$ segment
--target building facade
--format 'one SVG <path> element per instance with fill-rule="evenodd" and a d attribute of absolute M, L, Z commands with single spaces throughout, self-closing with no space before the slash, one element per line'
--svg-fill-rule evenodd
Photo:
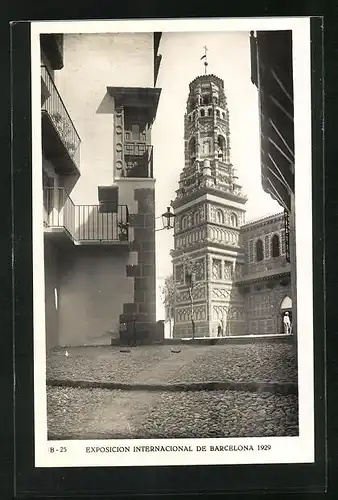
<path fill-rule="evenodd" d="M 287 218 L 284 213 L 274 215 L 245 224 L 245 204 L 247 199 L 243 192 L 230 157 L 230 127 L 229 114 L 223 81 L 215 75 L 203 75 L 191 81 L 184 122 L 185 162 L 173 206 L 175 214 L 174 247 L 172 251 L 173 273 L 178 292 L 174 310 L 174 338 L 240 335 L 278 334 L 283 332 L 283 314 L 287 311 L 292 317 L 292 298 L 290 280 L 290 266 L 288 257 Z"/>
<path fill-rule="evenodd" d="M 43 193 L 44 205 L 46 337 L 48 349 L 59 346 L 109 344 L 112 336 L 118 336 L 121 323 L 133 324 L 145 336 L 152 333 L 155 322 L 155 247 L 154 170 L 152 153 L 151 132 L 160 96 L 160 90 L 155 87 L 160 61 L 158 50 L 161 33 L 118 34 L 51 34 L 41 35 L 41 92 Z"/>
<path fill-rule="evenodd" d="M 255 335 L 260 334 L 277 334 L 284 333 L 283 319 L 284 313 L 288 312 L 292 321 L 291 271 L 286 252 L 285 225 L 285 217 L 283 211 L 282 213 L 269 216 L 242 226 L 240 236 L 245 256 L 243 274 L 236 282 L 239 292 L 244 296 L 245 327 L 243 334 Z"/>

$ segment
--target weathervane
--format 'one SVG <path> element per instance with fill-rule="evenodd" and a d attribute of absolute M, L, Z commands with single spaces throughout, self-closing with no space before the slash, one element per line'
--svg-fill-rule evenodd
<path fill-rule="evenodd" d="M 204 58 L 205 75 L 207 72 L 207 65 L 208 67 L 207 54 L 208 50 L 207 46 L 202 47 L 204 48 L 205 53 L 201 58 L 202 61 Z"/>

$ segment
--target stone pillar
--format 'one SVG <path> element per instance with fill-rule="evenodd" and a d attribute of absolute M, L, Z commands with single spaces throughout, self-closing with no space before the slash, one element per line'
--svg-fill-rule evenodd
<path fill-rule="evenodd" d="M 152 342 L 152 337 L 155 332 L 156 320 L 156 269 L 155 246 L 155 192 L 153 187 L 148 189 L 135 189 L 134 194 L 134 198 L 138 203 L 138 210 L 136 214 L 130 214 L 129 219 L 129 224 L 134 230 L 134 240 L 132 243 L 132 250 L 137 252 L 138 256 L 138 264 L 133 266 L 127 266 L 127 276 L 134 277 L 134 302 L 129 304 L 124 304 L 123 320 L 132 319 L 135 323 L 135 327 L 138 339 L 148 342 Z"/>

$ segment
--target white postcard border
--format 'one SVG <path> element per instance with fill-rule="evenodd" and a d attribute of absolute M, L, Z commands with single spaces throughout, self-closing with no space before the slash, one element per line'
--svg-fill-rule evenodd
<path fill-rule="evenodd" d="M 293 18 L 166 20 L 31 22 L 32 70 L 32 136 L 33 226 L 34 374 L 35 440 L 35 467 L 183 465 L 298 463 L 314 463 L 314 395 L 313 350 L 312 214 L 311 103 L 310 42 L 310 18 Z M 298 352 L 299 380 L 299 437 L 211 439 L 123 440 L 47 441 L 45 327 L 44 284 L 44 255 L 42 198 L 42 166 L 40 108 L 40 54 L 39 33 L 147 32 L 162 31 L 237 31 L 280 30 L 293 30 L 294 113 L 295 123 L 295 153 L 297 165 L 295 172 L 295 182 L 297 269 Z M 133 452 L 133 446 L 191 446 L 193 451 Z M 93 448 L 118 447 L 130 447 L 130 451 L 121 452 L 104 450 L 93 452 Z M 222 451 L 211 451 L 210 446 L 226 446 Z M 197 451 L 197 446 L 206 447 L 206 451 Z"/>

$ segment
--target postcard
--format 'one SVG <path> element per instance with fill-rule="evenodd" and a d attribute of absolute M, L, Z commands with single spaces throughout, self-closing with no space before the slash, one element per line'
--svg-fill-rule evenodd
<path fill-rule="evenodd" d="M 35 467 L 78 467 L 313 463 L 315 459 L 313 342 L 311 78 L 310 18 L 284 18 L 31 22 L 32 144 L 34 311 L 34 361 Z"/>

